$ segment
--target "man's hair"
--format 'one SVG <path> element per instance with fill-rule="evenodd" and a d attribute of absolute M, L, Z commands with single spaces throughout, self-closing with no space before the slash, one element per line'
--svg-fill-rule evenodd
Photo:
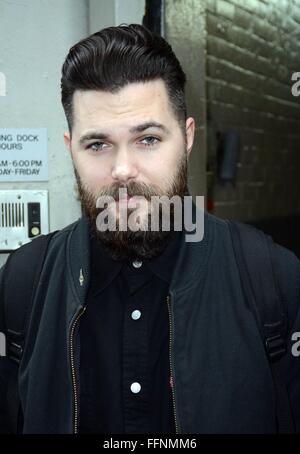
<path fill-rule="evenodd" d="M 138 24 L 132 24 L 113 27 L 108 27 L 99 31 L 80 41 L 70 49 L 62 68 L 61 89 L 61 99 L 71 134 L 73 123 L 73 95 L 76 90 L 101 90 L 113 93 L 117 92 L 129 83 L 150 81 L 160 79 L 164 80 L 169 99 L 170 105 L 183 131 L 185 131 L 186 109 L 184 90 L 186 78 L 181 66 L 170 45 L 161 37 L 154 34 L 145 27 Z"/>

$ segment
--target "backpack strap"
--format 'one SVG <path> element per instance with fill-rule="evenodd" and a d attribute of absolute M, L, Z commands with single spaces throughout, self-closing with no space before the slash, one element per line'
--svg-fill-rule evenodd
<path fill-rule="evenodd" d="M 271 369 L 274 384 L 276 400 L 276 411 L 277 429 L 279 433 L 295 433 L 295 426 L 292 415 L 287 389 L 282 376 L 280 360 L 287 351 L 287 309 L 284 307 L 275 273 L 274 260 L 272 252 L 273 242 L 272 238 L 254 227 L 241 223 L 227 220 L 233 244 L 234 251 L 244 292 L 247 300 L 255 315 L 262 338 Z"/>
<path fill-rule="evenodd" d="M 31 313 L 35 292 L 37 287 L 49 244 L 56 231 L 46 235 L 41 235 L 22 247 L 12 252 L 8 258 L 4 268 L 3 281 L 3 287 L 1 290 L 1 296 L 4 302 L 3 308 L 4 314 L 4 324 L 6 339 L 6 361 L 12 360 L 16 366 L 10 368 L 10 375 L 7 381 L 7 406 L 10 430 L 14 433 L 19 433 L 23 417 L 21 412 L 18 385 L 18 368 L 22 355 L 26 337 L 26 333 Z"/>
<path fill-rule="evenodd" d="M 23 351 L 26 332 L 30 316 L 36 288 L 39 282 L 40 275 L 48 247 L 51 240 L 56 231 L 46 235 L 41 235 L 34 239 L 29 243 L 14 251 L 10 255 L 5 266 L 4 275 L 4 319 L 6 339 L 6 356 L 19 364 Z"/>

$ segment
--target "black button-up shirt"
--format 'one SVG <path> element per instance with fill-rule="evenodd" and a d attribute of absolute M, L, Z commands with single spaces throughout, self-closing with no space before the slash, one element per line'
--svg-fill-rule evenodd
<path fill-rule="evenodd" d="M 167 303 L 168 291 L 180 241 L 181 232 L 174 232 L 173 237 L 161 255 L 140 263 L 128 260 L 118 261 L 113 260 L 100 244 L 91 238 L 91 282 L 88 295 L 87 309 L 81 319 L 79 331 L 80 343 L 80 412 L 79 433 L 175 433 L 174 411 L 170 376 L 169 337 L 169 317 Z"/>

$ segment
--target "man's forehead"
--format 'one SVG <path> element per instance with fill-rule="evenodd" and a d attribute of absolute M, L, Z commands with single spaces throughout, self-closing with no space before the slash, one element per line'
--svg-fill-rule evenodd
<path fill-rule="evenodd" d="M 165 83 L 160 79 L 154 81 L 131 83 L 121 88 L 116 92 L 112 92 L 100 90 L 76 90 L 73 97 L 73 102 L 74 112 L 92 114 L 100 110 L 107 113 L 111 112 L 118 114 L 129 112 L 130 110 L 149 109 L 169 109 L 169 101 Z"/>
<path fill-rule="evenodd" d="M 101 128 L 109 129 L 123 125 L 126 130 L 139 124 L 151 121 L 171 126 L 172 119 L 174 121 L 172 109 L 169 104 L 164 82 L 158 80 L 149 82 L 129 84 L 121 89 L 116 93 L 105 92 L 98 90 L 76 91 L 74 95 L 73 103 L 74 127 L 76 123 L 80 128 L 85 127 L 92 128 L 101 122 Z"/>

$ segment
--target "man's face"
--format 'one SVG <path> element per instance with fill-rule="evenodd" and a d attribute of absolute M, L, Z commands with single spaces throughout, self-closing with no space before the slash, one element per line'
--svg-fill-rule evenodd
<path fill-rule="evenodd" d="M 116 200 L 116 217 L 118 221 L 123 212 L 118 210 L 125 204 L 134 207 L 135 199 L 119 201 L 118 194 L 119 188 L 126 188 L 128 196 L 144 196 L 146 201 L 140 202 L 139 212 L 144 221 L 151 216 L 149 200 L 152 195 L 181 196 L 187 193 L 187 158 L 193 143 L 195 127 L 193 117 L 186 120 L 186 134 L 184 134 L 170 106 L 164 82 L 159 79 L 143 83 L 130 83 L 115 94 L 97 90 L 75 91 L 73 98 L 73 122 L 72 137 L 66 132 L 64 136 L 65 142 L 71 152 L 78 186 L 83 208 L 94 230 L 96 225 L 96 218 L 99 211 L 96 207 L 96 202 L 99 196 L 110 195 Z M 110 250 L 114 258 L 119 258 L 132 256 L 146 258 L 156 255 L 163 249 L 169 236 L 167 232 L 117 231 L 111 232 L 97 232 L 97 236 Z"/>

